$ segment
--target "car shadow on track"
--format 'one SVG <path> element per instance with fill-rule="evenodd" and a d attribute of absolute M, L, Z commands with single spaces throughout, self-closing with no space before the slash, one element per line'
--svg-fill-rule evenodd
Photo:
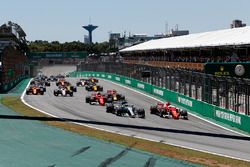
<path fill-rule="evenodd" d="M 134 129 L 145 130 L 153 131 L 164 132 L 179 134 L 195 135 L 199 136 L 203 136 L 221 138 L 226 138 L 230 139 L 241 140 L 250 141 L 250 137 L 241 136 L 233 135 L 219 134 L 204 132 L 189 131 L 185 130 L 174 129 L 155 127 L 141 126 L 135 125 L 131 125 L 115 123 L 106 122 L 94 121 L 83 120 L 75 119 L 62 118 L 46 117 L 42 117 L 22 116 L 4 115 L 0 115 L 0 119 L 19 120 L 25 120 L 44 121 L 51 121 L 68 122 L 72 122 L 86 124 L 98 125 L 102 125 L 114 127 L 118 127 Z"/>

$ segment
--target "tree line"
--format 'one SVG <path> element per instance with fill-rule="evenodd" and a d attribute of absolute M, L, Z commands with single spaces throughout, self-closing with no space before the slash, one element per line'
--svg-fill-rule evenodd
<path fill-rule="evenodd" d="M 105 53 L 114 52 L 118 51 L 118 49 L 113 47 L 109 42 L 96 43 L 92 44 L 86 44 L 79 41 L 77 41 L 61 43 L 59 41 L 55 41 L 49 42 L 48 41 L 36 40 L 37 41 L 33 41 L 27 42 L 29 52 L 62 52 L 81 51 L 86 51 L 89 53 L 94 53 L 98 54 L 99 53 Z"/>

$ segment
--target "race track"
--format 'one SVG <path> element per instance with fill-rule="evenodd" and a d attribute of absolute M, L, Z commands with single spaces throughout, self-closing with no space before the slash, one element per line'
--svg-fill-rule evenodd
<path fill-rule="evenodd" d="M 52 114 L 59 117 L 70 119 L 80 123 L 86 124 L 90 126 L 130 135 L 172 144 L 215 153 L 242 159 L 249 160 L 250 162 L 250 138 L 228 131 L 189 115 L 189 120 L 181 120 L 165 119 L 155 115 L 150 114 L 149 109 L 151 105 L 155 105 L 157 101 L 151 98 L 135 92 L 126 88 L 119 86 L 108 81 L 101 80 L 100 83 L 104 88 L 104 92 L 108 89 L 115 89 L 120 93 L 124 94 L 129 103 L 132 103 L 139 107 L 143 107 L 146 111 L 146 119 L 118 117 L 118 116 L 105 112 L 105 108 L 97 105 L 90 105 L 85 103 L 85 95 L 91 94 L 82 87 L 78 87 L 77 91 L 74 95 L 74 97 L 55 97 L 52 91 L 56 88 L 55 83 L 52 83 L 51 87 L 47 87 L 47 91 L 44 96 L 25 95 L 24 100 L 29 104 L 48 113 Z M 74 85 L 78 78 L 67 78 Z"/>

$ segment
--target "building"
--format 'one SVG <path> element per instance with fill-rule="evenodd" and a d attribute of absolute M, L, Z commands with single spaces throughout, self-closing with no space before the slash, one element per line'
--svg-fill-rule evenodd
<path fill-rule="evenodd" d="M 171 37 L 176 36 L 189 35 L 189 31 L 187 30 L 177 30 L 179 29 L 175 30 L 172 29 L 170 35 L 169 36 Z"/>
<path fill-rule="evenodd" d="M 30 73 L 28 60 L 26 55 L 27 47 L 26 42 L 26 38 L 25 40 L 26 35 L 22 28 L 17 24 L 16 23 L 8 22 L 7 24 L 3 24 L 0 28 L 0 92 L 5 92 L 12 88 L 16 84 Z"/>
<path fill-rule="evenodd" d="M 113 44 L 116 48 L 121 49 L 127 47 L 128 47 L 141 43 L 154 39 L 158 39 L 166 37 L 164 34 L 158 34 L 153 36 L 149 36 L 146 34 L 137 34 L 126 36 L 127 35 L 121 36 L 121 34 L 119 33 L 111 33 L 109 37 L 109 42 Z"/>
<path fill-rule="evenodd" d="M 243 24 L 241 20 L 233 20 L 231 26 L 231 28 L 235 28 L 244 27 L 247 25 L 244 23 Z"/>
<path fill-rule="evenodd" d="M 110 33 L 109 39 L 110 41 L 115 40 L 119 40 L 119 39 L 121 36 L 121 34 L 119 33 Z"/>

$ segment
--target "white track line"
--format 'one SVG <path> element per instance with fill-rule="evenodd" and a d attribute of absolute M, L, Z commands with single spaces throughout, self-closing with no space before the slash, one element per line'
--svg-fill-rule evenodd
<path fill-rule="evenodd" d="M 204 150 L 202 150 L 190 147 L 180 145 L 172 143 L 159 141 L 151 139 L 138 136 L 134 135 L 133 136 L 133 137 L 144 140 L 166 144 L 173 146 L 174 146 L 187 149 L 198 151 L 205 153 L 211 154 L 224 157 L 230 158 L 238 160 L 250 162 L 250 160 L 240 158 L 226 155 L 217 153 L 211 152 Z M 60 117 L 49 113 L 39 109 L 27 103 L 24 99 L 25 94 L 28 87 L 31 81 L 32 80 L 30 80 L 24 91 L 21 96 L 21 101 L 26 105 L 29 107 L 42 113 L 48 115 L 52 117 L 62 119 L 62 120 L 64 119 Z M 101 128 L 96 127 L 81 123 L 71 122 L 72 123 L 79 125 L 80 125 L 95 129 L 117 134 L 131 137 L 131 135 L 110 130 L 108 130 Z M 123 85 L 120 85 L 114 82 L 107 80 L 105 81 L 108 81 L 119 86 L 126 88 L 135 92 L 146 96 L 159 101 L 159 99 L 157 99 L 141 92 L 136 90 L 134 90 L 130 88 Z M 210 122 L 209 120 L 208 122 Z"/>

